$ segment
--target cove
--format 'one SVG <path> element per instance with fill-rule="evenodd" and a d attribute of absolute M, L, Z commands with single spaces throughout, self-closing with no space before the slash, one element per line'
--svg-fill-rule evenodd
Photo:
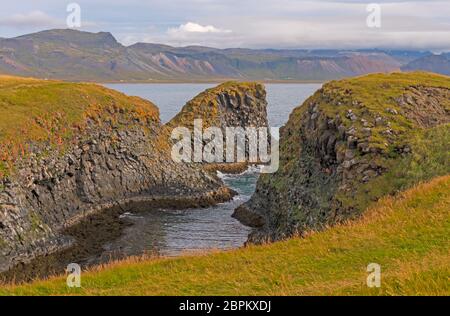
<path fill-rule="evenodd" d="M 241 247 L 247 239 L 249 229 L 230 217 L 234 209 L 248 199 L 253 193 L 258 176 L 257 170 L 250 170 L 240 175 L 220 175 L 227 186 L 238 192 L 237 196 L 231 201 L 213 207 L 188 209 L 148 208 L 140 206 L 126 212 L 115 206 L 101 213 L 88 218 L 66 231 L 68 244 L 76 240 L 76 247 L 70 247 L 58 253 L 37 258 L 30 263 L 18 265 L 7 276 L 17 281 L 63 273 L 68 263 L 79 262 L 83 269 L 98 264 L 131 256 L 178 256 L 186 253 L 214 249 L 227 249 Z M 205 85 L 188 85 L 184 84 L 179 86 L 154 84 L 144 85 L 122 85 L 108 85 L 129 95 L 139 95 L 155 102 L 160 108 L 162 118 L 167 120 L 182 107 L 185 101 L 204 89 Z M 321 85 L 283 84 L 267 85 L 268 112 L 270 124 L 274 126 L 281 126 L 286 121 L 290 111 L 315 91 Z M 178 100 L 174 99 L 174 91 L 185 92 Z"/>

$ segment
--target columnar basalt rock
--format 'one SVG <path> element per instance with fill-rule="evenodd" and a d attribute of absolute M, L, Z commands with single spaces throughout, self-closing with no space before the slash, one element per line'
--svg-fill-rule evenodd
<path fill-rule="evenodd" d="M 226 187 L 219 178 L 199 165 L 180 164 L 172 161 L 170 153 L 171 146 L 169 132 L 160 124 L 157 108 L 149 102 L 94 85 L 74 84 L 28 79 L 3 77 L 0 83 L 6 88 L 2 92 L 9 103 L 4 107 L 14 113 L 19 106 L 31 106 L 27 103 L 17 104 L 12 103 L 17 93 L 27 94 L 34 91 L 30 103 L 38 100 L 42 94 L 68 94 L 71 99 L 60 105 L 52 99 L 53 112 L 47 110 L 48 104 L 42 104 L 43 118 L 61 113 L 60 117 L 76 116 L 77 120 L 70 122 L 53 122 L 52 131 L 64 135 L 56 137 L 47 129 L 49 122 L 32 114 L 20 116 L 16 126 L 23 126 L 26 138 L 15 137 L 19 141 L 10 146 L 11 142 L 1 138 L 9 130 L 0 125 L 0 148 L 4 149 L 0 181 L 0 271 L 4 271 L 19 263 L 25 263 L 40 255 L 45 255 L 72 246 L 73 240 L 64 236 L 61 232 L 83 220 L 91 214 L 106 211 L 110 208 L 119 206 L 123 212 L 141 207 L 169 207 L 176 208 L 203 207 L 230 200 L 235 193 Z M 30 129 L 37 135 L 49 133 L 45 140 L 31 135 Z M 12 153 L 15 147 L 26 148 L 17 155 Z M 256 97 L 250 92 L 242 104 Z M 226 96 L 226 87 L 216 99 Z M 72 131 L 63 134 L 66 127 Z M 265 109 L 260 116 L 265 117 Z M 7 155 L 6 149 L 10 150 L 11 154 Z M 75 97 L 82 100 L 73 101 Z M 262 91 L 260 97 L 265 97 Z"/>
<path fill-rule="evenodd" d="M 318 229 L 359 216 L 370 204 L 381 196 L 399 191 L 432 177 L 450 173 L 448 145 L 450 141 L 450 78 L 426 73 L 374 75 L 328 83 L 300 107 L 295 109 L 281 133 L 280 150 L 280 169 L 275 175 L 261 175 L 252 199 L 235 210 L 234 216 L 243 223 L 254 228 L 249 238 L 250 243 L 281 239 L 307 231 Z"/>
<path fill-rule="evenodd" d="M 258 83 L 238 82 L 226 82 L 214 88 L 206 90 L 188 102 L 181 110 L 166 126 L 170 129 L 181 126 L 192 128 L 195 119 L 201 119 L 205 128 L 212 126 L 224 128 L 227 127 L 246 127 L 250 126 L 259 127 L 268 127 L 266 92 L 264 86 Z"/>
<path fill-rule="evenodd" d="M 87 139 L 78 139 L 75 145 L 62 156 L 57 153 L 51 154 L 43 159 L 32 158 L 39 156 L 42 152 L 34 152 L 31 158 L 23 160 L 17 166 L 17 174 L 3 180 L 0 195 L 0 237 L 2 242 L 0 268 L 3 270 L 20 261 L 25 261 L 36 254 L 46 253 L 67 244 L 67 240 L 59 238 L 59 231 L 76 223 L 91 213 L 98 212 L 119 203 L 125 210 L 130 203 L 134 201 L 156 206 L 161 205 L 183 208 L 210 205 L 230 199 L 233 194 L 220 181 L 201 169 L 174 163 L 166 152 L 157 148 L 157 144 L 152 140 L 159 136 L 145 131 L 144 127 L 136 126 L 125 130 L 89 128 L 85 131 L 90 135 Z"/>
<path fill-rule="evenodd" d="M 264 86 L 258 83 L 238 82 L 227 82 L 214 88 L 208 89 L 187 103 L 182 109 L 166 126 L 169 133 L 174 129 L 180 127 L 185 127 L 192 131 L 194 130 L 194 120 L 201 120 L 203 131 L 210 127 L 217 127 L 221 129 L 223 137 L 224 151 L 226 151 L 226 129 L 236 127 L 245 128 L 268 128 L 266 92 Z M 213 171 L 217 170 L 228 173 L 240 173 L 246 170 L 250 163 L 248 157 L 248 149 L 247 147 L 245 161 L 239 162 L 226 162 L 223 156 L 223 163 L 203 163 L 202 169 Z"/>

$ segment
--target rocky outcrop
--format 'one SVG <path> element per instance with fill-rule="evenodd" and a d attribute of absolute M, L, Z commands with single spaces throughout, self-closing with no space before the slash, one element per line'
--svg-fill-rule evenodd
<path fill-rule="evenodd" d="M 14 98 L 15 93 L 26 95 L 31 91 L 37 93 L 34 98 L 44 94 L 52 95 L 52 110 L 48 115 L 53 116 L 58 112 L 63 119 L 45 120 L 46 114 L 38 118 L 23 115 L 17 123 L 22 124 L 25 140 L 16 135 L 12 138 L 0 138 L 0 147 L 3 151 L 0 184 L 0 271 L 6 270 L 18 263 L 26 263 L 37 256 L 51 253 L 72 246 L 73 241 L 62 234 L 64 230 L 78 223 L 90 215 L 119 207 L 124 212 L 139 205 L 180 208 L 208 206 L 231 199 L 234 193 L 223 184 L 220 179 L 200 166 L 176 163 L 171 159 L 169 135 L 159 120 L 157 108 L 151 103 L 138 98 L 131 98 L 110 90 L 93 85 L 71 84 L 14 78 L 2 78 L 3 94 L 8 102 L 6 108 L 17 114 L 16 107 L 29 105 L 9 103 L 9 98 Z M 72 96 L 60 105 L 53 97 L 61 94 Z M 40 135 L 51 125 L 52 133 L 43 141 Z M 257 96 L 248 92 L 247 100 L 254 100 Z M 71 115 L 78 118 L 74 121 L 68 120 L 69 110 Z M 44 97 L 42 112 L 48 108 Z M 22 148 L 18 155 L 14 148 Z M 0 128 L 8 125 L 2 121 Z M 8 135 L 6 130 L 0 135 Z"/>
<path fill-rule="evenodd" d="M 170 128 L 181 126 L 192 128 L 195 119 L 202 119 L 204 127 L 216 126 L 221 128 L 230 127 L 245 127 L 249 126 L 260 127 L 260 126 L 267 127 L 267 108 L 266 93 L 264 85 L 257 83 L 231 82 L 227 82 L 214 88 L 208 89 L 187 103 L 182 109 L 167 125 Z"/>
<path fill-rule="evenodd" d="M 192 131 L 194 130 L 194 120 L 202 120 L 203 133 L 208 127 L 219 127 L 223 136 L 224 152 L 226 149 L 226 129 L 232 127 L 241 127 L 245 129 L 249 127 L 264 128 L 268 128 L 266 92 L 264 86 L 258 83 L 249 83 L 227 82 L 216 87 L 205 91 L 186 104 L 182 109 L 166 126 L 170 134 L 174 128 L 181 127 L 185 127 Z M 228 173 L 239 173 L 246 170 L 249 163 L 248 159 L 244 161 L 231 163 L 227 163 L 224 155 L 222 163 L 203 163 L 202 168 L 213 171 L 218 170 Z M 248 148 L 246 148 L 246 157 L 248 158 Z M 202 144 L 208 143 L 203 140 Z"/>
<path fill-rule="evenodd" d="M 58 232 L 76 223 L 91 213 L 97 212 L 119 203 L 126 211 L 130 202 L 152 203 L 156 206 L 189 207 L 214 204 L 232 198 L 232 193 L 217 180 L 201 170 L 174 163 L 167 154 L 157 149 L 151 138 L 157 136 L 145 132 L 142 128 L 136 127 L 122 131 L 88 128 L 89 140 L 79 140 L 64 156 L 52 155 L 41 160 L 31 158 L 19 163 L 17 176 L 3 180 L 3 189 L 0 194 L 2 255 L 1 266 L 2 270 L 19 261 L 24 261 L 32 255 L 46 253 L 53 248 L 57 249 L 67 241 L 59 236 Z M 39 155 L 34 152 L 33 157 Z"/>
<path fill-rule="evenodd" d="M 426 73 L 375 75 L 328 83 L 300 107 L 295 109 L 281 132 L 280 151 L 280 169 L 276 174 L 261 175 L 255 193 L 251 200 L 237 209 L 234 216 L 254 229 L 249 238 L 252 243 L 281 239 L 310 230 L 318 229 L 359 216 L 370 204 L 381 196 L 399 191 L 432 177 L 450 173 L 448 146 L 450 142 L 450 78 Z"/>

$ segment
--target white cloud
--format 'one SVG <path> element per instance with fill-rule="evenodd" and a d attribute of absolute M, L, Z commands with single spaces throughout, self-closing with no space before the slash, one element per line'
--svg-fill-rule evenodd
<path fill-rule="evenodd" d="M 173 27 L 168 29 L 163 40 L 165 42 L 170 44 L 179 45 L 205 45 L 210 46 L 219 45 L 223 41 L 231 40 L 233 37 L 233 32 L 228 29 L 219 28 L 215 26 L 211 25 L 203 25 L 196 23 L 192 22 L 188 22 L 177 27 Z"/>
<path fill-rule="evenodd" d="M 82 25 L 86 31 L 111 31 L 122 43 L 129 44 L 140 41 L 162 43 L 176 46 L 199 45 L 222 47 L 283 48 L 341 48 L 374 47 L 411 48 L 442 50 L 450 50 L 450 0 L 275 0 L 146 0 L 76 0 L 82 6 Z M 64 26 L 67 14 L 65 4 L 61 5 L 61 0 L 40 0 L 38 1 L 3 1 L 0 16 L 0 37 L 10 37 L 41 30 Z M 367 13 L 366 6 L 370 2 L 380 3 L 382 8 L 382 27 L 378 29 L 369 29 L 366 24 Z M 96 21 L 97 25 L 86 22 L 85 18 Z M 27 14 L 13 15 L 18 12 Z"/>
<path fill-rule="evenodd" d="M 212 25 L 208 25 L 204 26 L 196 23 L 190 22 L 188 22 L 188 23 L 180 25 L 179 27 L 175 28 L 169 28 L 168 30 L 168 34 L 173 36 L 184 35 L 190 33 L 230 33 L 233 31 L 224 29 L 216 28 L 216 27 Z"/>
<path fill-rule="evenodd" d="M 39 27 L 48 28 L 55 27 L 59 27 L 63 25 L 63 21 L 57 19 L 52 17 L 41 11 L 37 10 L 38 11 L 33 11 L 28 13 L 22 14 L 15 14 L 9 17 L 3 18 L 0 21 L 0 25 L 2 26 L 20 28 Z"/>

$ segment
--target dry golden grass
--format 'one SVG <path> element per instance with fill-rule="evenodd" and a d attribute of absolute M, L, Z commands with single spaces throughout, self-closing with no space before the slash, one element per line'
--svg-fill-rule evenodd
<path fill-rule="evenodd" d="M 249 247 L 232 251 L 198 255 L 189 255 L 174 259 L 160 258 L 155 259 L 133 258 L 103 266 L 82 274 L 82 287 L 78 289 L 67 288 L 64 276 L 20 286 L 6 286 L 0 289 L 1 295 L 450 295 L 450 255 L 449 251 L 450 221 L 450 176 L 445 176 L 420 185 L 397 196 L 384 198 L 373 207 L 359 220 L 332 227 L 322 232 L 312 232 L 304 239 L 296 238 L 278 243 Z M 380 289 L 366 287 L 367 265 L 373 262 L 381 264 L 382 278 Z"/>

